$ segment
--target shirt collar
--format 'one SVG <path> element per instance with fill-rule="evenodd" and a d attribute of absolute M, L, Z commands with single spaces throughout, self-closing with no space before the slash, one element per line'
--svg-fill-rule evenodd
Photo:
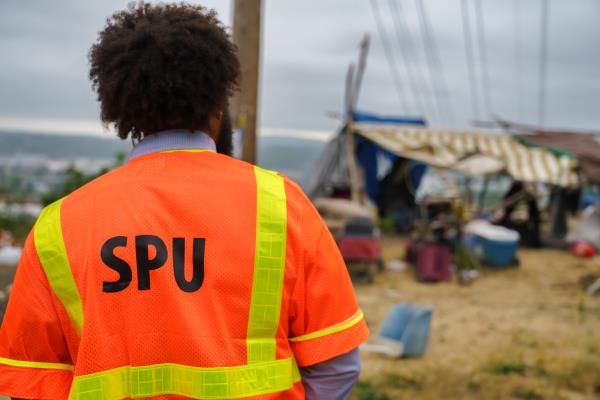
<path fill-rule="evenodd" d="M 211 151 L 216 151 L 216 145 L 213 139 L 207 133 L 200 131 L 172 130 L 161 131 L 143 138 L 140 142 L 136 144 L 126 160 L 129 161 L 141 156 L 157 152 L 174 150 L 189 149 L 203 149 Z"/>

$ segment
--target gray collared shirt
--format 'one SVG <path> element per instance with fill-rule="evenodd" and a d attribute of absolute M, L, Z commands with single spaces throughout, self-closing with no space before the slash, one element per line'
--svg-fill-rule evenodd
<path fill-rule="evenodd" d="M 172 150 L 188 149 L 189 148 L 216 151 L 216 145 L 213 139 L 207 133 L 200 131 L 188 131 L 171 130 L 167 131 L 162 131 L 148 136 L 142 139 L 134 148 L 127 158 L 128 161 L 144 155 L 156 152 Z"/>

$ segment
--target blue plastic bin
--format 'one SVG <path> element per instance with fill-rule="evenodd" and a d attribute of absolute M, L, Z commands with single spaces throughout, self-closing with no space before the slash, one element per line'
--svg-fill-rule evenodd
<path fill-rule="evenodd" d="M 486 221 L 482 220 L 475 220 L 468 223 L 465 227 L 465 244 L 474 250 L 484 264 L 494 267 L 504 267 L 514 265 L 516 261 L 516 255 L 520 238 L 519 233 L 515 231 L 502 226 L 493 225 Z"/>
<path fill-rule="evenodd" d="M 518 248 L 518 240 L 503 241 L 501 240 L 493 240 L 479 235 L 475 235 L 474 238 L 476 252 L 480 255 L 483 263 L 492 267 L 504 267 L 514 265 L 516 260 L 516 255 Z"/>
<path fill-rule="evenodd" d="M 402 342 L 403 348 L 402 357 L 414 357 L 421 356 L 425 353 L 427 345 L 431 324 L 432 310 L 417 305 L 406 303 L 396 305 L 390 310 L 383 324 L 380 334 L 381 337 L 392 340 Z"/>

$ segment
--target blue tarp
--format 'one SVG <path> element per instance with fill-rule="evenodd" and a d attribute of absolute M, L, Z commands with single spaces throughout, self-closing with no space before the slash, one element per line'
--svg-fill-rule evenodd
<path fill-rule="evenodd" d="M 415 125 L 426 126 L 426 119 L 419 117 L 409 117 L 387 116 L 383 116 L 375 114 L 357 111 L 351 112 L 353 122 L 369 123 L 392 124 L 411 125 Z"/>
<path fill-rule="evenodd" d="M 378 202 L 380 183 L 391 170 L 398 158 L 398 156 L 363 137 L 355 135 L 355 139 L 357 154 L 357 159 L 364 171 L 365 175 L 365 185 L 366 193 L 372 201 Z M 424 126 L 426 121 L 422 118 L 409 117 L 381 116 L 363 112 L 354 111 L 352 114 L 354 122 L 404 125 L 419 125 Z M 424 164 L 413 161 L 411 163 L 411 176 L 415 189 L 419 184 L 424 172 Z"/>
<path fill-rule="evenodd" d="M 356 154 L 357 160 L 364 171 L 365 181 L 365 190 L 368 196 L 372 201 L 377 202 L 379 194 L 379 187 L 380 183 L 391 170 L 398 156 L 380 147 L 376 144 L 361 136 L 355 135 Z"/>

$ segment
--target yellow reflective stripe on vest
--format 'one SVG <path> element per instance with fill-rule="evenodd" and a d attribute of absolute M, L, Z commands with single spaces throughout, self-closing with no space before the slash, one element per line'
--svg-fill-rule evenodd
<path fill-rule="evenodd" d="M 0 364 L 9 366 L 27 368 L 41 369 L 62 370 L 73 371 L 75 366 L 68 364 L 56 363 L 42 362 L 26 361 L 4 358 L 0 357 Z"/>
<path fill-rule="evenodd" d="M 83 324 L 83 309 L 80 295 L 71 271 L 64 243 L 61 224 L 61 215 L 60 211 L 63 199 L 61 199 L 44 208 L 34 228 L 34 240 L 36 249 L 40 262 L 54 293 L 63 305 L 78 335 L 81 335 Z"/>
<path fill-rule="evenodd" d="M 183 148 L 181 149 L 164 150 L 159 152 L 164 153 L 184 152 L 195 153 L 204 152 L 208 152 L 215 153 L 215 151 L 210 149 L 192 148 Z"/>
<path fill-rule="evenodd" d="M 255 260 L 252 291 L 247 334 L 247 358 L 249 364 L 259 362 L 276 360 L 276 333 L 279 322 L 285 265 L 287 221 L 287 209 L 284 182 L 282 177 L 273 172 L 254 167 L 257 191 Z"/>
<path fill-rule="evenodd" d="M 160 364 L 145 366 L 126 366 L 102 372 L 74 377 L 69 398 L 79 400 L 89 399 L 108 400 L 147 397 L 172 394 L 201 399 L 231 399 L 285 391 L 291 389 L 295 382 L 300 381 L 300 375 L 294 358 L 276 360 L 276 335 L 279 322 L 285 265 L 287 222 L 287 210 L 284 180 L 275 173 L 255 167 L 257 194 L 255 258 L 247 337 L 248 364 L 239 366 L 207 368 L 170 364 Z M 83 323 L 82 303 L 68 261 L 62 234 L 60 214 L 61 200 L 45 208 L 35 227 L 36 248 L 52 289 L 65 307 L 78 332 L 80 334 Z"/>
<path fill-rule="evenodd" d="M 231 399 L 284 391 L 290 389 L 300 378 L 298 367 L 292 358 L 258 363 L 250 365 L 216 368 L 202 368 L 173 364 L 160 364 L 148 366 L 127 366 L 89 375 L 74 377 L 69 400 L 104 400 L 130 398 L 139 398 L 173 394 L 199 399 Z"/>
<path fill-rule="evenodd" d="M 360 322 L 364 317 L 362 311 L 358 310 L 353 316 L 344 321 L 340 323 L 327 328 L 304 335 L 292 338 L 288 338 L 290 342 L 296 342 L 309 340 L 333 334 L 339 332 L 343 331 L 352 327 Z"/>

